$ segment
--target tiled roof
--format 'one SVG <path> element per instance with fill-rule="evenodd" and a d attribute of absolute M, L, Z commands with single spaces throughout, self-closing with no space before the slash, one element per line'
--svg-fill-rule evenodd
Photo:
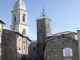
<path fill-rule="evenodd" d="M 46 38 L 45 42 L 55 38 L 62 35 L 74 34 L 77 34 L 75 32 L 65 31 L 67 32 L 62 32 L 54 34 L 53 35 Z"/>
<path fill-rule="evenodd" d="M 67 31 L 63 32 L 61 32 L 59 33 L 53 34 L 53 36 L 58 36 L 64 34 L 77 34 L 75 32 Z"/>

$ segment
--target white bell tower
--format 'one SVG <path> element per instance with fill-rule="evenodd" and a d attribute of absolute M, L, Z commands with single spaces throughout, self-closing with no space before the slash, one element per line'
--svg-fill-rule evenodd
<path fill-rule="evenodd" d="M 28 18 L 28 10 L 27 12 L 26 7 L 23 1 L 21 0 L 17 0 L 17 1 L 14 6 L 12 12 L 12 22 L 11 29 L 24 35 L 25 36 L 29 36 L 29 31 Z"/>

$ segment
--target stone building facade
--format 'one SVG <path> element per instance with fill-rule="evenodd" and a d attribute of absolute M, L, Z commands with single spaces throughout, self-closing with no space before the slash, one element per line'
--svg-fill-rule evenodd
<path fill-rule="evenodd" d="M 59 35 L 61 36 L 55 36 L 57 37 L 52 36 L 51 38 L 47 39 L 47 41 L 45 41 L 45 45 L 43 51 L 44 49 L 44 60 L 79 60 L 79 54 L 78 45 L 78 41 L 74 39 L 71 37 L 63 35 Z M 71 49 L 71 50 L 70 51 L 70 49 Z"/>
<path fill-rule="evenodd" d="M 30 56 L 29 49 L 31 48 L 29 48 L 31 41 L 30 39 L 17 32 L 11 31 L 12 30 L 3 29 L 2 38 L 2 60 L 21 60 L 28 59 L 29 60 Z"/>
<path fill-rule="evenodd" d="M 30 60 L 37 60 L 37 41 L 31 41 L 30 50 Z"/>

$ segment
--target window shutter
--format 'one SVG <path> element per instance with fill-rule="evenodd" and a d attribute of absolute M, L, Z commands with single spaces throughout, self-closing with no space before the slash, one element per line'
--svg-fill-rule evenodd
<path fill-rule="evenodd" d="M 63 50 L 63 54 L 64 58 L 66 56 L 73 56 L 73 53 L 71 48 L 64 48 Z"/>

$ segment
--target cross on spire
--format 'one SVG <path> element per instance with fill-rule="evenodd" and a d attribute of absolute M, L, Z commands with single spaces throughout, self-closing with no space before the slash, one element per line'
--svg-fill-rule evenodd
<path fill-rule="evenodd" d="M 45 16 L 44 11 L 45 13 L 44 9 L 45 10 L 43 6 L 43 18 Z"/>
<path fill-rule="evenodd" d="M 45 9 L 44 8 L 43 6 L 43 13 Z"/>
<path fill-rule="evenodd" d="M 41 17 L 46 17 L 46 15 L 44 7 L 43 6 L 43 10 L 41 14 Z"/>
<path fill-rule="evenodd" d="M 22 0 L 17 0 L 20 1 Z"/>

